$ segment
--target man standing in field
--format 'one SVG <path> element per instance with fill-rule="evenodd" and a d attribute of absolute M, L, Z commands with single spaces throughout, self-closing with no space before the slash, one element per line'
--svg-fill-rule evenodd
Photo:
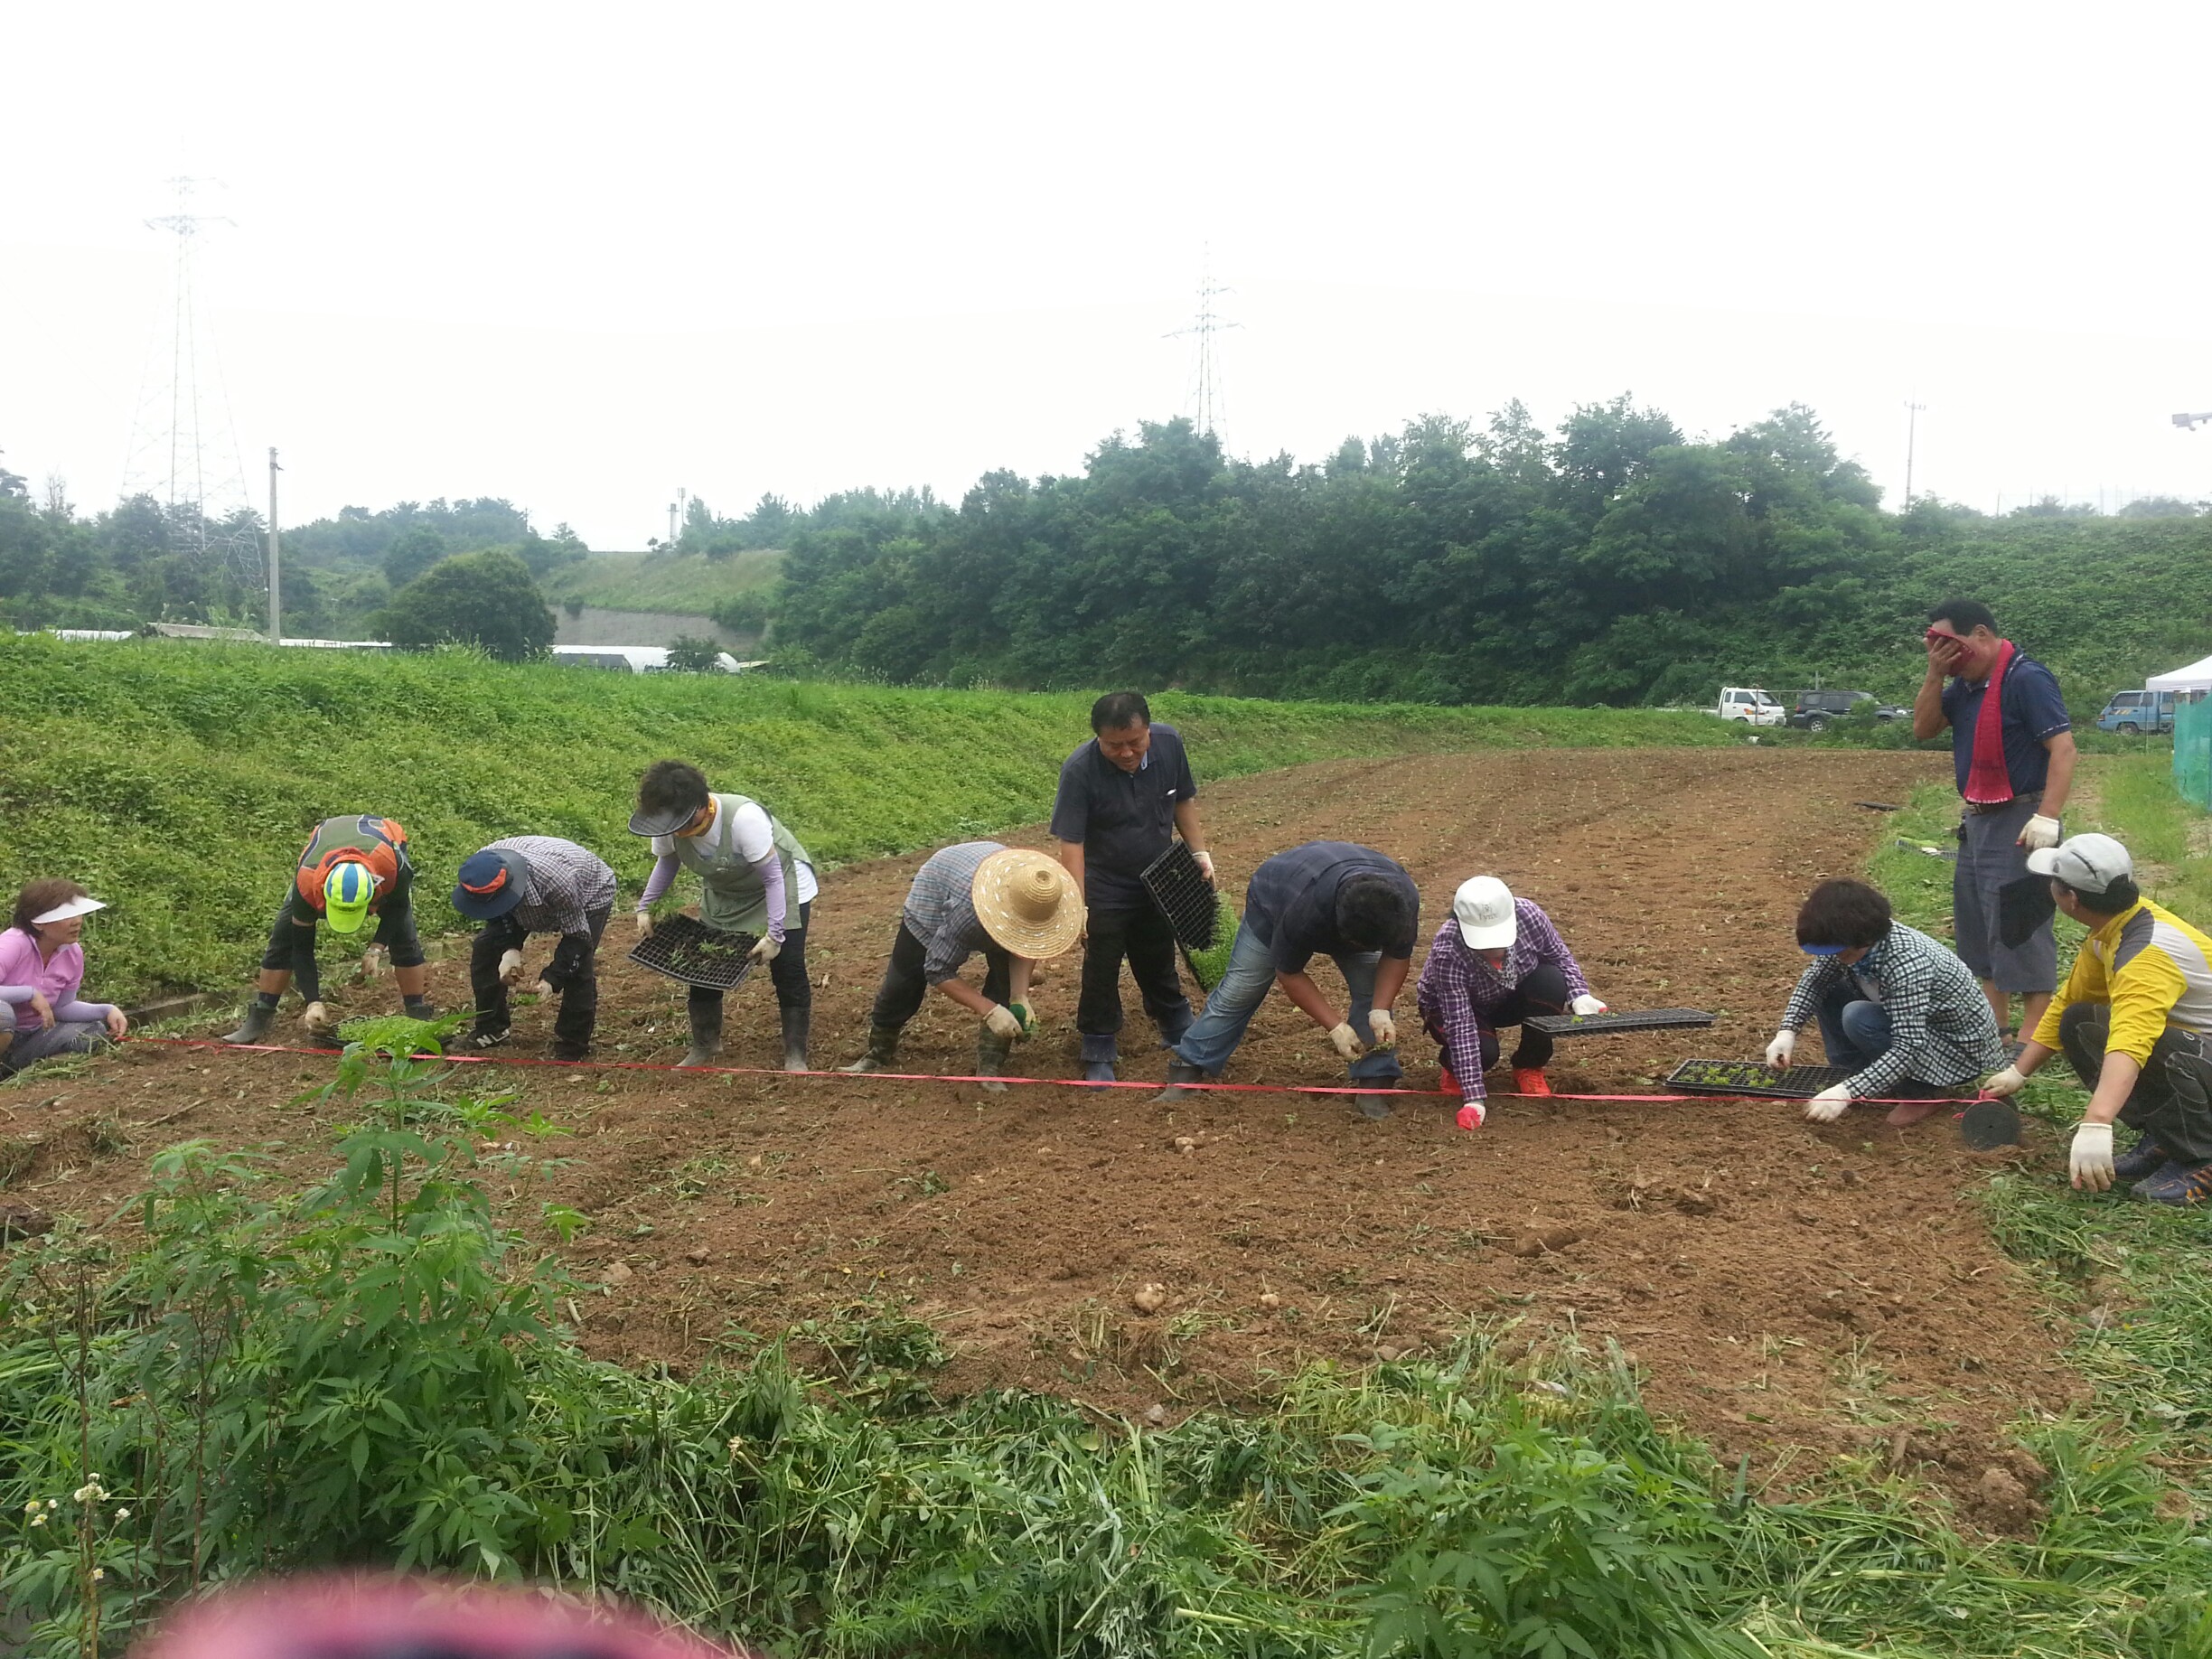
<path fill-rule="evenodd" d="M 2000 935 L 2000 890 L 2029 875 L 2029 854 L 2057 846 L 2076 761 L 2070 720 L 2054 675 L 1996 634 L 1993 613 L 1978 602 L 1955 598 L 1935 608 L 1925 634 L 1928 668 L 1914 706 L 1914 736 L 1923 740 L 1953 727 L 1955 780 L 1965 807 L 1954 885 L 1954 948 L 1982 985 L 2001 1032 L 2006 1032 L 2011 996 L 2023 997 L 2022 1033 L 2037 1029 L 2057 985 L 2056 943 L 2048 917 L 2020 946 L 2008 946 Z"/>
<path fill-rule="evenodd" d="M 1123 1016 L 1119 979 L 1125 956 L 1148 1013 L 1169 1047 L 1180 1040 L 1193 1016 L 1179 980 L 1173 927 L 1139 880 L 1143 871 L 1167 851 L 1178 830 L 1210 883 L 1214 878 L 1213 860 L 1204 849 L 1195 783 L 1180 736 L 1171 726 L 1153 724 L 1146 698 L 1134 691 L 1100 697 L 1091 713 L 1093 736 L 1064 763 L 1050 826 L 1061 859 L 1088 909 L 1077 1022 L 1085 1081 L 1113 1082 Z"/>

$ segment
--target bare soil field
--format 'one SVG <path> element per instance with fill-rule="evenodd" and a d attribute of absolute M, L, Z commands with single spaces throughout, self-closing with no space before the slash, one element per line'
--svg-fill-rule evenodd
<path fill-rule="evenodd" d="M 1308 1361 L 1359 1365 L 1437 1347 L 1471 1321 L 1511 1317 L 1629 1352 L 1653 1408 L 1785 1486 L 1846 1451 L 1922 1463 L 1958 1491 L 2003 1454 L 2001 1430 L 2025 1409 L 2060 1410 L 2079 1398 L 2024 1276 L 1992 1243 L 1971 1191 L 2001 1162 L 2048 1163 L 2048 1145 L 1970 1155 L 1945 1117 L 1896 1132 L 1870 1108 L 1816 1128 L 1791 1102 L 1537 1101 L 1495 1095 L 1488 1126 L 1461 1133 L 1444 1098 L 1410 1094 L 1387 1122 L 1360 1120 L 1342 1097 L 1226 1092 L 1158 1107 L 1150 1092 L 739 1074 L 483 1065 L 465 1081 L 506 1089 L 575 1131 L 545 1192 L 592 1218 L 569 1255 L 594 1289 L 576 1307 L 591 1350 L 620 1361 L 694 1364 L 736 1326 L 761 1335 L 875 1308 L 929 1318 L 954 1352 L 942 1391 L 1028 1386 L 1117 1412 L 1247 1402 Z M 1228 783 L 1204 796 L 1213 847 L 1233 892 L 1270 852 L 1317 836 L 1365 841 L 1401 859 L 1423 886 L 1425 945 L 1458 880 L 1491 871 L 1549 909 L 1601 996 L 1617 1007 L 1698 1006 L 1720 1014 L 1713 1029 L 1563 1041 L 1555 1089 L 1638 1093 L 1682 1056 L 1757 1057 L 1802 962 L 1789 923 L 1814 880 L 1859 870 L 1883 819 L 1853 802 L 1899 800 L 1940 756 L 1744 751 L 1532 751 L 1326 764 Z M 330 1073 L 327 1058 L 145 1045 L 69 1075 L 0 1090 L 0 1176 L 9 1198 L 97 1217 L 134 1189 L 151 1153 L 180 1138 L 275 1147 L 280 1166 L 313 1167 L 338 1114 L 292 1101 Z M 814 914 L 815 1064 L 851 1059 L 917 857 L 859 866 L 830 876 Z M 672 1064 L 685 1043 L 680 988 L 626 962 L 614 931 L 603 969 L 602 1059 Z M 1342 1081 L 1321 1035 L 1275 997 L 1232 1066 L 1231 1080 L 1299 1085 Z M 909 1030 L 902 1064 L 941 1074 L 971 1068 L 973 1022 L 937 998 Z M 1017 1056 L 1033 1076 L 1074 1068 L 1073 959 L 1047 977 L 1036 999 L 1048 1033 Z M 748 982 L 731 1009 L 728 1065 L 768 1068 L 778 1054 L 772 994 Z M 1159 1079 L 1166 1063 L 1129 991 L 1124 1078 Z M 1434 1053 L 1412 1014 L 1411 984 L 1400 1005 L 1410 1089 L 1434 1088 Z M 550 1011 L 523 1009 L 514 1054 L 543 1054 Z M 441 1007 L 467 1000 L 463 955 L 433 968 Z M 335 993 L 351 1013 L 383 1010 L 391 993 L 373 985 Z M 1131 1297 L 1151 1283 L 1166 1299 L 1147 1312 Z"/>

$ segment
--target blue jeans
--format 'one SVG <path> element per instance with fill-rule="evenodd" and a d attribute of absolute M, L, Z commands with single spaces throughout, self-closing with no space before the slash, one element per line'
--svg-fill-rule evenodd
<path fill-rule="evenodd" d="M 1857 1071 L 1863 1069 L 1889 1050 L 1892 1043 L 1891 1025 L 1885 1008 L 1879 1003 L 1864 998 L 1848 979 L 1832 989 L 1817 1012 L 1828 1063 Z"/>
<path fill-rule="evenodd" d="M 1251 1019 L 1278 978 L 1270 948 L 1240 924 L 1224 976 L 1209 995 L 1203 1010 L 1171 1050 L 1178 1061 L 1217 1077 L 1242 1039 Z M 1364 1041 L 1373 1041 L 1368 1021 L 1380 952 L 1359 952 L 1333 956 L 1344 977 L 1351 1000 L 1348 1020 Z M 1354 1084 L 1395 1085 L 1402 1074 L 1395 1051 L 1369 1050 L 1350 1064 L 1349 1075 Z"/>

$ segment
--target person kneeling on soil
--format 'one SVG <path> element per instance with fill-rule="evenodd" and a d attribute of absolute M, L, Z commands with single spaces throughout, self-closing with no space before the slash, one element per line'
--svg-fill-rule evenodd
<path fill-rule="evenodd" d="M 1073 877 L 1048 855 L 979 840 L 946 848 L 927 859 L 914 878 L 874 1008 L 867 1053 L 843 1070 L 858 1074 L 892 1068 L 903 1029 L 919 1009 L 927 988 L 933 987 L 981 1019 L 976 1073 L 989 1079 L 1001 1075 L 1014 1043 L 1035 1031 L 1026 999 L 1035 963 L 1071 950 L 1084 927 L 1085 912 Z M 968 958 L 980 951 L 987 963 L 984 988 L 979 993 L 958 977 Z M 1004 1083 L 985 1083 L 986 1089 L 1003 1091 Z"/>
<path fill-rule="evenodd" d="M 74 882 L 51 878 L 27 883 L 17 897 L 8 929 L 0 935 L 0 1001 L 9 1005 L 10 1025 L 0 1032 L 0 1076 L 11 1076 L 40 1060 L 59 1054 L 86 1053 L 110 1039 L 121 1040 L 129 1026 L 116 1005 L 84 1001 L 79 998 L 85 962 L 80 940 L 85 915 L 106 907 Z"/>
<path fill-rule="evenodd" d="M 1437 933 L 1417 988 L 1417 1004 L 1429 1034 L 1440 1045 L 1443 1088 L 1478 1103 L 1485 1098 L 1484 1073 L 1497 1064 L 1503 1026 L 1523 1026 L 1512 1065 L 1515 1092 L 1523 1095 L 1550 1095 L 1543 1072 L 1554 1050 L 1553 1037 L 1523 1023 L 1530 1015 L 1595 1015 L 1607 1007 L 1591 994 L 1585 977 L 1546 913 L 1532 900 L 1515 897 L 1501 879 L 1483 875 L 1464 882 L 1456 894 L 1452 914 Z"/>
<path fill-rule="evenodd" d="M 670 889 L 680 867 L 698 873 L 702 886 L 700 921 L 710 931 L 750 935 L 755 940 L 748 953 L 754 963 L 767 965 L 780 1008 L 784 1071 L 807 1071 L 811 988 L 805 963 L 806 939 L 818 884 L 810 856 L 790 830 L 755 801 L 742 795 L 712 793 L 701 771 L 678 760 L 655 762 L 643 774 L 630 826 L 633 834 L 651 837 L 657 861 L 635 909 L 635 929 L 642 939 L 653 931 L 650 907 Z M 709 1065 L 721 1049 L 725 992 L 720 989 L 693 985 L 687 997 L 691 1044 L 679 1068 Z"/>
<path fill-rule="evenodd" d="M 1887 896 L 1862 882 L 1839 878 L 1822 883 L 1807 896 L 1795 923 L 1798 943 L 1815 961 L 1803 972 L 1767 1054 L 1767 1064 L 1785 1069 L 1792 1063 L 1797 1034 L 1807 1022 L 1817 1018 L 1829 1064 L 1851 1069 L 1855 1074 L 1812 1097 L 1805 1116 L 1822 1123 L 1838 1119 L 1854 1099 L 1902 1098 L 1885 1120 L 1894 1128 L 1914 1125 L 1970 1092 L 1963 1086 L 2004 1057 L 1993 1012 L 1971 969 L 1945 945 L 1894 919 Z"/>
<path fill-rule="evenodd" d="M 1317 840 L 1279 854 L 1259 866 L 1248 886 L 1244 910 L 1223 976 L 1208 997 L 1204 1010 L 1171 1051 L 1168 1086 L 1154 1101 L 1181 1099 L 1185 1085 L 1219 1077 L 1270 988 L 1276 986 L 1328 1036 L 1329 1043 L 1348 1064 L 1358 1111 L 1373 1120 L 1391 1115 L 1385 1094 L 1401 1077 L 1392 1006 L 1406 978 L 1418 928 L 1419 891 L 1403 867 L 1379 851 L 1350 843 Z M 1350 1001 L 1349 1015 L 1340 1017 L 1306 970 L 1315 954 L 1330 955 L 1343 974 Z"/>
<path fill-rule="evenodd" d="M 231 1044 L 256 1044 L 265 1039 L 285 990 L 295 980 L 307 1005 L 303 1020 L 310 1035 L 327 1036 L 338 1024 L 322 1000 L 315 951 L 317 923 L 325 920 L 333 934 L 356 934 L 371 914 L 380 919 L 372 942 L 388 951 L 408 1017 L 427 1020 L 436 1015 L 426 998 L 426 966 L 411 912 L 412 867 L 406 830 L 396 820 L 371 815 L 347 815 L 324 820 L 315 827 L 297 861 L 292 887 L 276 915 L 257 982 L 256 995 L 240 1026 L 221 1039 Z"/>
<path fill-rule="evenodd" d="M 2089 832 L 2029 854 L 2029 870 L 2049 878 L 2057 909 L 2090 930 L 2064 986 L 2015 1061 L 1985 1081 L 1985 1092 L 2001 1097 L 2012 1094 L 2057 1052 L 2062 1052 L 2093 1097 L 2071 1145 L 2071 1177 L 2075 1188 L 2100 1192 L 2123 1180 L 2144 1199 L 2177 1205 L 2195 1204 L 2212 1195 L 2212 938 L 2140 895 L 2126 848 L 2112 837 Z M 2133 1148 L 2115 1158 L 2112 1126 L 2115 1120 L 2139 1131 Z"/>
<path fill-rule="evenodd" d="M 595 1026 L 597 998 L 595 953 L 616 897 L 618 881 L 613 869 L 590 851 L 564 839 L 522 835 L 494 842 L 464 862 L 451 903 L 464 916 L 484 923 L 471 954 L 471 979 L 476 1013 L 469 1045 L 481 1051 L 506 1043 L 511 1036 L 510 989 L 523 978 L 522 949 L 530 933 L 557 934 L 559 942 L 534 986 L 540 998 L 560 998 L 552 1054 L 557 1061 L 581 1061 L 589 1048 Z"/>

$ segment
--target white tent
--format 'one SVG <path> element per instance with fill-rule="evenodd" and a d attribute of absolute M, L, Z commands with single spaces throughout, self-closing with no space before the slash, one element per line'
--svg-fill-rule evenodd
<path fill-rule="evenodd" d="M 2190 665 L 2151 677 L 2146 681 L 2146 689 L 2154 691 L 2189 692 L 2212 689 L 2212 656 L 2208 656 Z"/>

